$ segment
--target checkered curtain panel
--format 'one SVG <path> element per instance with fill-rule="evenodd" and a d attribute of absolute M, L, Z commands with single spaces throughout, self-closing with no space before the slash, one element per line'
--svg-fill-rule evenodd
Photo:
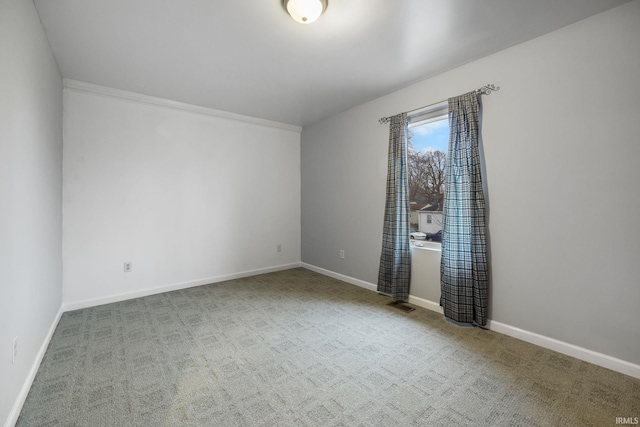
<path fill-rule="evenodd" d="M 410 246 L 410 215 L 408 193 L 407 149 L 408 122 L 406 113 L 402 113 L 390 118 L 390 131 L 387 186 L 382 249 L 377 290 L 381 293 L 390 295 L 394 302 L 408 302 L 409 293 L 410 269 L 411 265 Z"/>
<path fill-rule="evenodd" d="M 443 231 L 441 261 L 441 298 L 440 303 L 446 317 L 458 322 L 486 325 L 488 293 L 488 266 L 486 256 L 485 217 L 485 204 L 482 183 L 479 150 L 479 128 L 480 106 L 477 96 L 474 91 L 448 100 L 450 129 L 449 144 L 446 162 L 445 195 L 443 211 Z"/>

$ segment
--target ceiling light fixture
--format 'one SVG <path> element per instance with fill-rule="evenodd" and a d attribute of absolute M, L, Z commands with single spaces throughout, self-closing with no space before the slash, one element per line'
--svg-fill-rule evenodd
<path fill-rule="evenodd" d="M 317 20 L 327 7 L 327 0 L 284 0 L 284 7 L 294 20 L 303 24 L 309 24 Z"/>

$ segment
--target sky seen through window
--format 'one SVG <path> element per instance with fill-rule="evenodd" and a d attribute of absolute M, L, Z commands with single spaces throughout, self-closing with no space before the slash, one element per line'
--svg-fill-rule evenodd
<path fill-rule="evenodd" d="M 449 127 L 448 123 L 448 119 L 444 119 L 424 125 L 415 126 L 410 128 L 410 131 L 413 135 L 411 141 L 413 148 L 422 153 L 430 151 L 434 151 L 438 150 L 446 153 L 448 148 Z"/>

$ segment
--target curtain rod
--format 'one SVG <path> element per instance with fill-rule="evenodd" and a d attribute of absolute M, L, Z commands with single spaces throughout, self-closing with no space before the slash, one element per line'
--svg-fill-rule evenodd
<path fill-rule="evenodd" d="M 491 92 L 500 90 L 500 87 L 498 87 L 493 84 L 489 84 L 473 91 L 477 95 L 489 95 Z M 446 102 L 445 100 L 412 110 L 408 111 L 407 114 L 414 113 L 419 111 L 424 110 L 441 103 Z M 384 117 L 379 119 L 380 124 L 388 123 L 391 117 Z"/>

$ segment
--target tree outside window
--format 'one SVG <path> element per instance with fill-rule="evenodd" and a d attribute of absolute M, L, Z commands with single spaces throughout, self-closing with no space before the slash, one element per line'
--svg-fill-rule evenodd
<path fill-rule="evenodd" d="M 449 128 L 446 112 L 437 117 L 432 118 L 425 123 L 410 124 L 408 143 L 408 165 L 409 195 L 411 211 L 411 221 L 412 229 L 428 233 L 435 233 L 442 229 L 442 207 L 444 203 L 445 165 Z"/>

